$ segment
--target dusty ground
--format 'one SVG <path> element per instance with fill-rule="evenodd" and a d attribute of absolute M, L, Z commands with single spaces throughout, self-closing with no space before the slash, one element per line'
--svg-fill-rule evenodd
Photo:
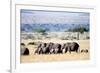
<path fill-rule="evenodd" d="M 37 41 L 47 42 L 62 43 L 75 41 L 75 42 L 79 43 L 80 47 L 80 49 L 88 49 L 88 51 L 90 47 L 89 42 L 89 40 L 77 40 L 79 41 L 75 40 L 70 40 L 72 41 L 68 40 L 62 40 L 54 39 L 52 40 L 43 40 L 45 41 L 41 40 L 22 40 L 21 42 L 25 43 L 27 48 L 29 48 L 30 54 L 29 56 L 21 56 L 21 63 L 25 63 L 40 62 L 46 62 L 51 61 L 49 62 L 54 61 L 63 61 L 78 60 L 89 60 L 89 52 L 87 53 L 78 53 L 78 54 L 74 52 L 70 54 L 71 53 L 61 54 L 53 54 L 41 55 L 43 54 L 39 55 L 34 54 L 34 52 L 37 46 L 31 45 L 26 45 L 30 42 L 39 42 Z"/>

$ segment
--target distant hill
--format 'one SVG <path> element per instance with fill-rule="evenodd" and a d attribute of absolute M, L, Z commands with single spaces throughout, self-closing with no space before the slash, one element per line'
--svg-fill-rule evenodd
<path fill-rule="evenodd" d="M 21 31 L 26 32 L 33 32 L 37 29 L 41 28 L 46 30 L 47 31 L 52 31 L 50 32 L 55 31 L 69 31 L 67 30 L 72 29 L 77 28 L 81 26 L 85 28 L 89 31 L 90 29 L 89 28 L 89 24 L 80 24 L 82 25 L 78 24 L 21 24 Z"/>

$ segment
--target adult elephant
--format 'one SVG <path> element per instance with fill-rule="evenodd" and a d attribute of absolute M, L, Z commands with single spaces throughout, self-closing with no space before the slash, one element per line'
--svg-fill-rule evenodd
<path fill-rule="evenodd" d="M 49 43 L 43 43 L 41 47 L 43 48 L 41 48 L 42 50 L 42 54 L 49 54 L 50 50 L 49 49 Z"/>
<path fill-rule="evenodd" d="M 49 43 L 40 43 L 38 46 L 38 47 L 35 52 L 35 53 L 42 54 L 48 54 L 49 52 Z"/>
<path fill-rule="evenodd" d="M 49 53 L 49 54 L 53 54 L 54 52 L 54 47 L 53 49 L 54 43 L 51 42 L 47 44 L 47 49 Z"/>
<path fill-rule="evenodd" d="M 42 52 L 42 48 L 41 50 L 42 43 L 38 44 L 38 45 L 35 51 L 35 55 L 37 52 L 37 54 L 41 54 Z"/>
<path fill-rule="evenodd" d="M 53 45 L 54 52 L 55 54 L 60 53 L 62 53 L 61 45 L 62 47 L 62 45 L 58 43 L 57 43 Z"/>
<path fill-rule="evenodd" d="M 76 53 L 80 52 L 80 48 L 78 47 L 80 47 L 78 43 L 74 42 L 72 42 L 72 43 L 68 45 L 70 46 L 69 50 L 70 54 L 72 52 L 76 52 Z"/>
<path fill-rule="evenodd" d="M 62 44 L 62 48 L 60 49 L 62 49 L 62 53 L 67 53 L 71 48 L 71 43 L 67 42 L 69 43 L 66 43 Z"/>

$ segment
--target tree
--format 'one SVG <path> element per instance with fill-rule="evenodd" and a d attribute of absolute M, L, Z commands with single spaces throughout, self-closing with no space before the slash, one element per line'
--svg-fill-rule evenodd
<path fill-rule="evenodd" d="M 46 33 L 46 29 L 40 28 L 36 28 L 34 31 L 38 33 L 42 33 L 40 34 L 45 35 L 48 33 Z"/>
<path fill-rule="evenodd" d="M 75 28 L 67 30 L 73 32 L 79 32 L 77 34 L 77 38 L 79 41 L 79 35 L 81 32 L 81 34 L 85 32 L 88 32 L 88 28 L 87 30 L 84 26 L 81 25 L 79 25 Z"/>

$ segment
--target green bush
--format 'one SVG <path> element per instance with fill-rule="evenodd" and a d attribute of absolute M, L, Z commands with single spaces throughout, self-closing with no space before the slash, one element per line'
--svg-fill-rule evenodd
<path fill-rule="evenodd" d="M 34 29 L 35 32 L 40 33 L 42 34 L 40 35 L 47 35 L 46 31 L 48 31 L 46 29 L 42 28 L 38 28 Z"/>

